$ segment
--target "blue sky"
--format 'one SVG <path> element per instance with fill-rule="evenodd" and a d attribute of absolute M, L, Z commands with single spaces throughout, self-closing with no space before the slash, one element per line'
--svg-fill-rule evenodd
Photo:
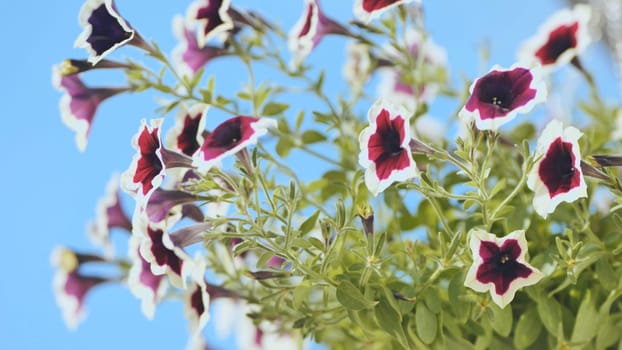
<path fill-rule="evenodd" d="M 80 32 L 76 19 L 83 1 L 74 0 L 60 1 L 0 1 L 0 29 L 4 32 L 0 60 L 2 71 L 0 102 L 5 123 L 0 143 L 4 158 L 0 179 L 4 187 L 4 199 L 0 213 L 3 224 L 4 248 L 0 258 L 4 271 L 0 284 L 0 349 L 83 349 L 134 348 L 179 349 L 186 345 L 187 328 L 180 303 L 165 303 L 159 307 L 153 321 L 146 320 L 140 311 L 139 302 L 124 287 L 108 286 L 95 290 L 87 299 L 88 316 L 75 333 L 68 331 L 55 304 L 51 284 L 53 273 L 49 260 L 51 248 L 60 244 L 83 250 L 93 250 L 85 234 L 86 223 L 94 217 L 96 201 L 103 195 L 106 182 L 112 172 L 126 169 L 133 153 L 130 142 L 140 119 L 153 117 L 154 95 L 123 95 L 106 101 L 99 109 L 86 152 L 81 155 L 75 146 L 73 133 L 62 124 L 57 106 L 61 94 L 53 89 L 51 82 L 51 66 L 66 58 L 84 58 L 87 52 L 73 48 L 73 42 Z M 558 1 L 527 0 L 519 2 L 484 0 L 465 1 L 445 0 L 425 1 L 426 27 L 436 43 L 447 49 L 453 81 L 458 82 L 464 77 L 472 79 L 496 63 L 508 67 L 514 63 L 517 48 L 523 40 L 534 34 L 539 24 L 561 5 Z M 173 15 L 184 12 L 189 2 L 159 2 L 155 5 L 144 7 L 148 2 L 117 0 L 119 10 L 145 38 L 157 40 L 165 52 L 170 52 L 176 43 L 170 25 Z M 310 56 L 311 60 L 327 67 L 329 87 L 336 90 L 346 87 L 341 78 L 341 63 L 344 58 L 344 38 L 327 37 Z M 235 7 L 254 9 L 274 19 L 287 31 L 297 20 L 302 8 L 302 0 L 277 1 L 233 0 Z M 620 93 L 613 79 L 611 63 L 604 57 L 604 49 L 593 44 L 583 59 L 585 67 L 594 73 L 606 100 L 619 101 Z M 352 18 L 352 1 L 326 1 L 322 3 L 326 15 L 342 21 Z M 238 87 L 242 81 L 228 78 L 226 65 L 218 64 L 211 71 L 224 89 Z M 88 80 L 103 84 L 123 84 L 122 74 L 93 74 Z M 457 103 L 440 99 L 432 110 L 439 115 L 455 111 Z M 128 56 L 148 61 L 135 48 L 124 48 L 112 56 L 121 59 Z M 482 64 L 478 51 L 487 42 L 491 53 L 489 62 Z M 576 79 L 576 73 L 568 69 L 556 73 L 559 81 Z"/>

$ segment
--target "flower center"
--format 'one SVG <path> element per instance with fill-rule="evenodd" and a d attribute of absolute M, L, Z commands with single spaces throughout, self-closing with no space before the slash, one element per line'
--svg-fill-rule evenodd
<path fill-rule="evenodd" d="M 510 259 L 509 255 L 504 253 L 505 254 L 502 254 L 499 260 L 502 265 L 507 263 Z"/>
<path fill-rule="evenodd" d="M 214 132 L 214 136 L 216 141 L 220 147 L 227 148 L 231 148 L 235 146 L 241 139 L 242 135 L 241 125 L 239 121 L 234 121 L 222 125 L 218 133 Z"/>
<path fill-rule="evenodd" d="M 400 135 L 399 131 L 391 127 L 382 133 L 381 139 L 383 144 L 384 153 L 390 156 L 394 156 L 398 155 L 402 152 L 402 148 L 400 142 Z"/>
<path fill-rule="evenodd" d="M 478 97 L 481 102 L 489 104 L 504 110 L 510 109 L 514 99 L 514 95 L 512 92 L 512 81 L 504 74 L 492 74 L 487 77 L 482 78 L 478 91 Z"/>

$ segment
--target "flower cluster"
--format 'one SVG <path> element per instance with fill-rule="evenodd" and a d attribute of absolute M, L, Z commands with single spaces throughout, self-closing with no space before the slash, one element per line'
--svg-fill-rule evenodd
<path fill-rule="evenodd" d="M 153 319 L 162 300 L 180 300 L 189 326 L 188 349 L 209 348 L 203 329 L 218 326 L 220 334 L 234 333 L 240 349 L 305 348 L 310 338 L 336 348 L 500 348 L 509 343 L 519 348 L 567 347 L 571 344 L 606 349 L 621 343 L 619 298 L 622 267 L 618 211 L 622 186 L 614 166 L 622 166 L 622 157 L 606 153 L 618 146 L 617 132 L 597 130 L 613 122 L 622 108 L 610 108 L 598 95 L 594 78 L 579 61 L 590 41 L 590 6 L 580 5 L 556 13 L 519 50 L 518 61 L 493 67 L 464 86 L 452 86 L 447 51 L 427 33 L 422 19 L 425 2 L 408 0 L 352 0 L 351 21 L 336 20 L 317 0 L 301 0 L 302 14 L 287 36 L 269 17 L 234 7 L 231 0 L 195 0 L 171 22 L 177 42 L 170 55 L 146 40 L 122 17 L 113 0 L 86 0 L 78 17 L 83 30 L 75 44 L 88 50 L 87 59 L 66 60 L 53 68 L 53 83 L 63 94 L 59 107 L 63 120 L 75 133 L 79 150 L 84 152 L 98 106 L 112 97 L 127 92 L 156 94 L 159 105 L 153 116 L 141 120 L 131 142 L 134 153 L 122 175 L 113 175 L 87 229 L 96 252 L 57 248 L 52 255 L 56 298 L 68 326 L 74 329 L 84 317 L 87 294 L 104 283 L 125 286 L 139 299 L 144 317 Z M 582 102 L 582 110 L 599 122 L 552 120 L 545 110 L 556 69 L 570 64 L 585 77 L 594 101 Z M 335 93 L 326 81 L 335 78 L 330 69 L 315 70 L 313 50 L 329 35 L 343 43 L 348 55 L 341 69 L 350 94 Z M 244 68 L 249 77 L 233 93 L 215 83 L 230 71 L 205 68 L 214 59 Z M 93 69 L 111 69 L 125 73 L 126 82 L 116 87 L 92 87 L 82 80 Z M 109 58 L 129 44 L 145 52 L 149 63 L 121 62 Z M 432 114 L 442 100 L 456 101 L 457 114 L 438 119 Z M 605 189 L 618 197 L 612 205 L 601 200 L 597 191 Z M 127 251 L 120 253 L 115 243 L 125 238 Z M 260 66 L 270 71 L 268 78 L 254 72 Z M 604 324 L 601 331 L 593 328 L 597 318 Z M 105 273 L 89 266 L 106 265 Z"/>

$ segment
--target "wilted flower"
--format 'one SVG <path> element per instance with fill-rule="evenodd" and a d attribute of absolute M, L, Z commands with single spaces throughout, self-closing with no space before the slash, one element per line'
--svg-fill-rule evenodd
<path fill-rule="evenodd" d="M 545 101 L 547 94 L 546 86 L 540 76 L 539 68 L 532 69 L 516 66 L 506 70 L 496 64 L 488 73 L 474 81 L 470 88 L 470 97 L 458 115 L 467 123 L 474 121 L 477 128 L 481 130 L 496 130 L 501 126 L 514 119 L 517 114 L 530 112 L 535 105 Z"/>
<path fill-rule="evenodd" d="M 93 64 L 87 60 L 75 59 L 64 59 L 61 63 L 57 65 L 55 69 L 60 76 L 64 76 L 76 74 L 92 70 L 101 69 L 106 69 L 121 68 L 128 69 L 132 67 L 128 64 L 105 59 L 100 60 L 97 64 Z"/>
<path fill-rule="evenodd" d="M 562 122 L 553 119 L 544 129 L 538 141 L 534 157 L 541 157 L 528 175 L 527 184 L 530 189 L 534 191 L 533 205 L 536 212 L 545 219 L 562 202 L 572 202 L 581 197 L 587 197 L 587 188 L 581 168 L 581 157 L 578 140 L 583 135 L 579 130 L 573 127 L 564 128 Z"/>
<path fill-rule="evenodd" d="M 366 169 L 365 182 L 370 192 L 376 196 L 394 182 L 407 180 L 418 176 L 418 170 L 412 157 L 410 145 L 411 136 L 409 121 L 411 114 L 401 106 L 391 104 L 380 98 L 368 111 L 368 118 L 370 125 L 361 132 L 359 139 L 361 151 L 359 155 L 359 164 Z"/>
<path fill-rule="evenodd" d="M 63 122 L 72 130 L 76 133 L 76 143 L 79 150 L 84 151 L 86 147 L 88 138 L 95 114 L 100 103 L 112 96 L 131 90 L 132 89 L 127 87 L 111 88 L 102 88 L 104 87 L 92 88 L 87 86 L 83 83 L 78 74 L 63 75 L 59 66 L 53 66 L 53 81 L 55 88 L 65 93 L 61 98 L 59 106 Z"/>
<path fill-rule="evenodd" d="M 227 54 L 226 50 L 221 47 L 206 45 L 200 46 L 197 37 L 194 27 L 190 26 L 180 15 L 173 18 L 173 30 L 179 42 L 173 51 L 172 56 L 175 63 L 182 73 L 188 76 L 193 76 L 212 59 Z"/>
<path fill-rule="evenodd" d="M 292 29 L 289 34 L 289 49 L 294 55 L 296 64 L 302 62 L 307 55 L 317 46 L 324 36 L 330 34 L 351 35 L 350 31 L 342 25 L 324 15 L 319 6 L 319 0 L 305 0 L 304 11 L 300 19 Z"/>
<path fill-rule="evenodd" d="M 383 13 L 391 8 L 399 5 L 408 3 L 414 0 L 356 0 L 354 4 L 353 12 L 357 18 L 364 22 L 368 22 L 375 18 L 379 17 Z"/>
<path fill-rule="evenodd" d="M 383 62 L 381 69 L 381 81 L 378 87 L 378 95 L 395 103 L 400 103 L 413 110 L 419 102 L 431 102 L 447 79 L 447 54 L 445 49 L 434 43 L 432 39 L 424 37 L 418 30 L 408 30 L 404 38 L 410 58 L 415 64 L 418 69 L 405 71 L 393 62 L 405 59 L 392 47 L 387 47 L 381 55 Z"/>
<path fill-rule="evenodd" d="M 140 252 L 140 242 L 143 238 L 137 235 L 132 235 L 129 242 L 129 248 L 128 255 L 132 263 L 128 277 L 128 286 L 133 295 L 141 300 L 141 309 L 144 315 L 149 319 L 153 319 L 155 312 L 155 308 L 165 294 L 167 288 L 167 284 L 164 275 L 155 275 L 151 270 L 151 265 L 147 260 L 143 258 Z"/>
<path fill-rule="evenodd" d="M 237 116 L 227 120 L 216 127 L 205 139 L 198 152 L 193 155 L 193 165 L 197 167 L 200 171 L 206 171 L 228 155 L 234 154 L 248 146 L 256 143 L 258 138 L 267 133 L 269 127 L 276 127 L 276 121 L 268 118 L 258 118 L 246 116 Z"/>
<path fill-rule="evenodd" d="M 199 29 L 197 38 L 199 47 L 204 47 L 209 39 L 220 33 L 222 33 L 233 29 L 234 25 L 229 13 L 230 5 L 231 0 L 197 0 L 188 7 L 187 14 L 187 20 L 191 23 L 196 23 L 199 25 Z"/>
<path fill-rule="evenodd" d="M 209 107 L 203 104 L 196 104 L 189 108 L 182 104 L 176 117 L 174 127 L 167 133 L 167 145 L 172 149 L 191 157 L 199 148 L 203 142 L 205 130 L 205 116 Z"/>
<path fill-rule="evenodd" d="M 495 235 L 479 229 L 472 229 L 470 233 L 470 246 L 473 257 L 473 263 L 467 273 L 464 284 L 478 292 L 490 292 L 492 299 L 499 307 L 503 308 L 512 301 L 518 289 L 535 284 L 543 277 L 542 273 L 524 260 L 527 252 L 527 242 L 525 238 L 525 232 L 521 230 L 515 231 L 501 238 L 497 238 Z"/>
<path fill-rule="evenodd" d="M 126 44 L 132 45 L 143 49 L 147 51 L 154 51 L 135 30 L 121 17 L 117 11 L 113 0 L 88 0 L 81 8 L 79 16 L 79 23 L 84 29 L 75 42 L 74 47 L 86 48 L 90 55 L 88 59 L 91 63 L 96 64 L 104 57 L 117 48 Z"/>
<path fill-rule="evenodd" d="M 112 244 L 110 240 L 110 230 L 116 228 L 124 230 L 130 234 L 132 230 L 131 220 L 122 207 L 119 193 L 120 181 L 118 174 L 114 174 L 109 181 L 106 187 L 106 195 L 98 201 L 96 211 L 97 215 L 94 223 L 91 224 L 88 231 L 88 235 L 92 243 L 103 247 L 105 255 L 109 257 L 113 257 L 114 253 Z"/>
<path fill-rule="evenodd" d="M 536 36 L 533 37 L 523 44 L 518 54 L 519 61 L 534 64 L 540 64 L 545 71 L 549 71 L 567 63 L 576 58 L 583 52 L 590 42 L 589 29 L 589 23 L 591 15 L 591 8 L 585 4 L 576 4 L 572 10 L 568 9 L 562 9 L 549 18 L 540 28 Z"/>

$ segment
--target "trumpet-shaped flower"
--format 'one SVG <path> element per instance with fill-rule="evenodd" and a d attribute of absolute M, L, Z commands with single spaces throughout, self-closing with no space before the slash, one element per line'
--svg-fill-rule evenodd
<path fill-rule="evenodd" d="M 474 121 L 477 128 L 481 130 L 496 130 L 502 125 L 507 123 L 515 118 L 517 114 L 530 112 L 535 105 L 545 101 L 547 94 L 546 87 L 539 74 L 539 68 L 532 69 L 516 66 L 509 69 L 504 69 L 496 65 L 485 75 L 475 80 L 470 88 L 470 95 L 465 105 L 458 115 L 468 123 Z"/>
<path fill-rule="evenodd" d="M 536 212 L 545 219 L 561 202 L 572 202 L 581 197 L 587 197 L 587 188 L 581 167 L 581 157 L 578 140 L 583 135 L 579 130 L 573 127 L 564 128 L 562 122 L 553 119 L 544 129 L 538 141 L 535 156 L 540 158 L 528 175 L 527 184 L 530 189 L 534 191 L 533 205 Z"/>
<path fill-rule="evenodd" d="M 364 22 L 368 22 L 375 18 L 379 17 L 386 11 L 390 9 L 399 5 L 408 3 L 414 0 L 356 0 L 354 4 L 353 12 L 357 18 Z"/>
<path fill-rule="evenodd" d="M 198 255 L 195 259 L 195 265 L 196 267 L 192 275 L 192 280 L 183 297 L 184 301 L 184 313 L 189 322 L 190 334 L 195 335 L 200 333 L 206 325 L 209 319 L 210 315 L 209 311 L 210 297 L 205 279 L 206 266 L 203 258 Z"/>
<path fill-rule="evenodd" d="M 231 0 L 197 0 L 188 7 L 187 14 L 187 19 L 189 23 L 198 23 L 199 29 L 197 38 L 199 47 L 204 47 L 209 39 L 220 33 L 226 32 L 234 28 L 234 24 L 229 14 Z"/>
<path fill-rule="evenodd" d="M 411 136 L 409 121 L 410 113 L 401 106 L 391 104 L 380 98 L 368 111 L 368 118 L 370 125 L 361 132 L 359 139 L 361 151 L 359 155 L 359 164 L 366 169 L 365 182 L 370 192 L 376 196 L 394 182 L 407 180 L 419 176 L 416 164 L 412 157 L 410 145 Z"/>
<path fill-rule="evenodd" d="M 164 275 L 155 275 L 151 270 L 151 264 L 140 254 L 140 242 L 143 238 L 137 235 L 132 235 L 130 239 L 128 255 L 132 263 L 128 277 L 128 286 L 133 295 L 141 300 L 141 309 L 144 315 L 149 319 L 153 319 L 155 312 L 155 308 L 165 294 L 167 288 L 167 284 Z"/>
<path fill-rule="evenodd" d="M 172 56 L 175 63 L 182 73 L 188 76 L 192 77 L 211 60 L 215 58 L 226 54 L 226 50 L 221 47 L 209 45 L 200 46 L 193 26 L 185 21 L 182 16 L 176 16 L 173 21 L 173 31 L 179 42 L 173 51 Z"/>
<path fill-rule="evenodd" d="M 128 22 L 119 15 L 113 0 L 88 0 L 82 7 L 79 14 L 79 24 L 84 28 L 82 32 L 76 40 L 74 46 L 86 49 L 90 54 L 88 59 L 91 63 L 96 64 L 104 57 L 119 47 L 128 44 L 139 47 L 148 51 L 152 51 L 152 49 L 136 31 L 130 26 Z"/>
<path fill-rule="evenodd" d="M 525 237 L 525 232 L 521 230 L 515 231 L 501 238 L 497 238 L 495 235 L 479 229 L 473 229 L 470 233 L 470 248 L 473 255 L 473 263 L 467 273 L 464 284 L 478 292 L 490 292 L 492 299 L 499 307 L 503 308 L 512 301 L 518 289 L 535 284 L 543 277 L 542 273 L 525 261 L 525 255 L 527 251 L 527 243 Z"/>
<path fill-rule="evenodd" d="M 589 27 L 589 23 L 591 15 L 591 8 L 585 4 L 576 4 L 573 9 L 564 9 L 559 11 L 547 20 L 540 28 L 536 35 L 524 43 L 518 53 L 519 61 L 534 64 L 540 64 L 546 72 L 568 63 L 583 52 L 590 42 Z"/>
<path fill-rule="evenodd" d="M 191 157 L 199 148 L 203 142 L 205 130 L 205 116 L 209 107 L 202 104 L 196 104 L 189 108 L 184 105 L 181 105 L 177 114 L 173 128 L 167 133 L 167 145 L 172 149 Z"/>
<path fill-rule="evenodd" d="M 227 120 L 219 125 L 205 138 L 203 143 L 197 152 L 193 155 L 193 165 L 199 168 L 200 171 L 205 171 L 215 165 L 223 158 L 231 154 L 234 154 L 248 146 L 256 143 L 258 138 L 267 133 L 269 127 L 276 127 L 276 121 L 269 118 L 258 118 L 246 116 L 237 116 Z"/>

